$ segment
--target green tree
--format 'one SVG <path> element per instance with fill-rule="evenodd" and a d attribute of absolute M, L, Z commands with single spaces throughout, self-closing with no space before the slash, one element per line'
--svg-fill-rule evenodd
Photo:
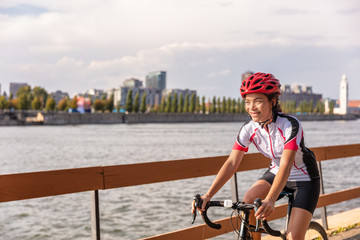
<path fill-rule="evenodd" d="M 77 96 L 74 96 L 74 98 L 68 101 L 68 107 L 75 110 L 76 108 L 77 110 Z"/>
<path fill-rule="evenodd" d="M 18 99 L 21 95 L 25 95 L 27 96 L 31 94 L 31 87 L 29 86 L 24 86 L 20 88 L 16 94 L 16 95 Z"/>
<path fill-rule="evenodd" d="M 196 97 L 195 93 L 192 93 L 190 100 L 189 108 L 189 112 L 192 113 L 195 111 L 196 101 Z"/>
<path fill-rule="evenodd" d="M 242 98 L 241 103 L 240 113 L 246 113 L 245 102 L 245 98 Z"/>
<path fill-rule="evenodd" d="M 99 99 L 96 99 L 94 102 L 93 107 L 95 112 L 99 111 L 103 111 L 104 107 L 103 100 Z"/>
<path fill-rule="evenodd" d="M 105 102 L 105 109 L 109 111 L 110 112 L 112 112 L 114 108 L 114 94 L 112 94 L 111 93 L 110 98 L 106 99 Z"/>
<path fill-rule="evenodd" d="M 8 109 L 16 109 L 14 110 L 18 109 L 18 98 L 14 98 L 16 99 L 9 99 L 8 104 L 9 102 L 8 106 Z"/>
<path fill-rule="evenodd" d="M 226 100 L 226 104 L 225 111 L 227 113 L 231 113 L 232 112 L 232 108 L 231 105 L 232 107 L 232 102 L 231 98 L 229 98 Z"/>
<path fill-rule="evenodd" d="M 236 113 L 240 113 L 241 111 L 241 100 L 239 97 L 236 102 Z"/>
<path fill-rule="evenodd" d="M 160 108 L 161 109 L 159 109 L 161 113 L 164 113 L 165 111 L 166 101 L 164 96 L 163 96 L 161 101 Z"/>
<path fill-rule="evenodd" d="M 221 113 L 225 113 L 226 111 L 226 99 L 227 98 L 223 97 L 221 103 Z"/>
<path fill-rule="evenodd" d="M 309 109 L 308 110 L 311 114 L 314 110 L 314 103 L 312 99 L 311 99 L 309 103 L 309 107 L 308 105 Z"/>
<path fill-rule="evenodd" d="M 140 96 L 138 91 L 135 95 L 133 110 L 133 112 L 137 113 L 139 111 L 140 103 Z"/>
<path fill-rule="evenodd" d="M 146 110 L 146 92 L 144 92 L 142 96 L 140 108 L 140 110 L 143 114 Z"/>
<path fill-rule="evenodd" d="M 32 102 L 31 87 L 29 86 L 24 86 L 20 88 L 16 94 L 17 98 L 18 98 L 17 103 L 17 108 L 21 110 L 27 110 L 30 108 L 31 100 Z"/>
<path fill-rule="evenodd" d="M 205 114 L 206 112 L 206 99 L 204 95 L 202 98 L 202 106 L 201 104 L 202 113 Z"/>
<path fill-rule="evenodd" d="M 173 96 L 172 105 L 171 107 L 171 111 L 172 113 L 176 113 L 178 109 L 177 110 L 178 106 L 178 97 L 176 91 Z"/>
<path fill-rule="evenodd" d="M 219 113 L 221 113 L 222 109 L 221 108 L 221 102 L 220 97 L 218 97 L 217 102 L 216 112 Z"/>
<path fill-rule="evenodd" d="M 125 106 L 125 110 L 129 112 L 129 113 L 132 112 L 133 108 L 133 96 L 132 98 L 133 91 L 134 90 L 130 89 L 127 94 Z"/>
<path fill-rule="evenodd" d="M 34 97 L 34 98 L 38 97 L 41 103 L 41 108 L 44 108 L 46 103 L 47 97 L 48 99 L 48 94 L 46 90 L 45 89 L 38 86 L 35 86 L 32 91 L 32 93 Z"/>
<path fill-rule="evenodd" d="M 231 113 L 236 113 L 236 106 L 237 104 L 235 99 L 233 99 L 231 103 Z"/>
<path fill-rule="evenodd" d="M 200 98 L 198 95 L 196 98 L 196 104 L 195 111 L 196 113 L 200 113 L 201 106 L 200 102 Z"/>
<path fill-rule="evenodd" d="M 68 107 L 67 104 L 68 100 L 65 96 L 65 98 L 61 99 L 59 102 L 57 107 L 59 111 L 66 111 L 67 107 Z"/>
<path fill-rule="evenodd" d="M 333 100 L 329 101 L 329 114 L 333 114 L 334 112 L 335 101 L 331 101 Z"/>
<path fill-rule="evenodd" d="M 318 113 L 322 113 L 325 111 L 322 111 L 323 107 L 322 105 L 323 105 L 321 101 L 319 101 L 321 100 L 317 101 L 314 111 L 314 112 Z"/>
<path fill-rule="evenodd" d="M 184 105 L 184 98 L 183 93 L 180 93 L 179 97 L 178 112 L 182 113 L 181 112 L 183 111 Z"/>
<path fill-rule="evenodd" d="M 17 104 L 17 109 L 22 110 L 28 110 L 29 108 L 29 103 L 28 96 L 26 94 L 22 94 L 18 97 Z"/>
<path fill-rule="evenodd" d="M 165 105 L 165 111 L 166 113 L 170 113 L 171 112 L 172 98 L 170 94 L 168 94 L 167 99 Z"/>
<path fill-rule="evenodd" d="M 185 113 L 189 112 L 189 96 L 187 93 L 185 96 L 184 106 L 183 107 L 183 111 L 181 111 Z"/>
<path fill-rule="evenodd" d="M 8 102 L 4 96 L 0 96 L 0 108 L 1 110 L 8 109 L 9 102 L 8 104 Z"/>
<path fill-rule="evenodd" d="M 42 105 L 42 104 L 39 97 L 36 96 L 32 101 L 31 104 L 33 110 L 40 110 Z"/>
<path fill-rule="evenodd" d="M 54 99 L 52 97 L 48 97 L 50 98 L 47 98 L 45 109 L 45 110 L 50 111 L 54 111 L 56 107 L 56 103 Z"/>
<path fill-rule="evenodd" d="M 211 109 L 211 113 L 216 113 L 217 112 L 216 103 L 216 96 L 214 96 L 212 102 Z"/>

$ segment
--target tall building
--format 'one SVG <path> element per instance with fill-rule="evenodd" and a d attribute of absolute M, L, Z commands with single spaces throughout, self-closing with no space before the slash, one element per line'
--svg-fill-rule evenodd
<path fill-rule="evenodd" d="M 11 82 L 10 85 L 9 92 L 10 96 L 12 93 L 13 97 L 16 97 L 16 94 L 20 88 L 26 86 L 30 86 L 26 83 L 15 83 Z"/>
<path fill-rule="evenodd" d="M 153 89 L 151 88 L 155 88 L 162 89 L 160 90 L 166 89 L 166 72 L 164 71 L 158 71 L 156 72 L 151 72 L 147 75 L 146 76 L 146 88 Z"/>
<path fill-rule="evenodd" d="M 162 93 L 160 89 L 156 88 L 151 88 L 153 89 L 147 88 L 141 88 L 121 87 L 117 87 L 119 88 L 115 88 L 108 90 L 108 97 L 112 92 L 114 95 L 114 105 L 117 106 L 125 106 L 128 92 L 131 90 L 133 91 L 132 95 L 133 99 L 133 101 L 135 100 L 135 96 L 138 92 L 139 94 L 140 102 L 144 93 L 146 94 L 146 105 L 155 106 L 159 105 L 161 101 L 161 99 Z"/>
<path fill-rule="evenodd" d="M 247 78 L 253 74 L 255 74 L 253 72 L 249 71 L 246 72 L 241 75 L 242 79 L 242 81 L 240 82 L 242 82 Z"/>
<path fill-rule="evenodd" d="M 182 93 L 183 102 L 184 100 L 185 102 L 185 98 L 187 94 L 189 98 L 189 100 L 192 95 L 194 93 L 196 98 L 197 94 L 196 90 L 182 89 L 165 89 L 167 90 L 163 90 L 162 94 L 166 99 L 168 96 L 169 95 L 174 96 L 175 92 L 177 95 L 178 101 L 180 101 L 180 97 Z"/>
<path fill-rule="evenodd" d="M 340 88 L 339 103 L 339 107 L 335 108 L 334 111 L 335 114 L 346 115 L 348 112 L 348 83 L 346 75 L 344 74 L 342 77 L 340 84 Z"/>
<path fill-rule="evenodd" d="M 55 101 L 57 105 L 63 98 L 69 97 L 69 94 L 65 92 L 63 92 L 59 90 L 58 90 L 55 92 L 50 93 L 51 96 Z"/>
<path fill-rule="evenodd" d="M 85 92 L 84 96 L 86 97 L 89 97 L 93 100 L 97 99 L 101 99 L 104 94 L 106 94 L 104 90 L 92 88 L 93 89 L 89 89 Z"/>
<path fill-rule="evenodd" d="M 139 88 L 143 86 L 142 80 L 141 82 L 140 80 L 133 78 L 132 78 L 125 80 L 123 83 L 124 87 L 137 88 Z"/>
<path fill-rule="evenodd" d="M 315 107 L 317 102 L 322 99 L 322 94 L 316 94 L 312 92 L 312 87 L 310 86 L 304 86 L 296 84 L 291 85 L 293 86 L 287 85 L 281 85 L 281 94 L 279 98 L 280 102 L 285 103 L 288 101 L 294 101 L 296 102 L 296 106 L 297 108 L 300 104 L 300 103 L 304 101 L 309 102 L 313 101 L 313 107 Z"/>

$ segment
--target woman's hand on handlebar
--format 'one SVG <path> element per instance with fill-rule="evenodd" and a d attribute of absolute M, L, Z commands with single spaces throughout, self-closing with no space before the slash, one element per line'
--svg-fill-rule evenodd
<path fill-rule="evenodd" d="M 200 207 L 197 207 L 200 213 L 203 211 L 205 211 L 206 205 L 210 200 L 211 198 L 207 195 L 206 194 L 202 196 L 201 195 L 202 203 L 201 209 Z M 195 200 L 193 200 L 192 203 L 192 213 L 194 213 L 196 211 L 195 206 Z"/>
<path fill-rule="evenodd" d="M 262 218 L 262 219 L 266 220 L 267 217 L 274 211 L 275 207 L 275 201 L 274 201 L 270 199 L 266 199 L 262 201 L 262 204 L 258 209 L 255 214 L 255 216 L 258 220 Z"/>
<path fill-rule="evenodd" d="M 206 194 L 202 196 L 201 197 L 203 201 L 202 205 L 200 210 L 203 211 L 205 211 L 206 205 L 211 199 L 212 198 L 208 195 Z"/>

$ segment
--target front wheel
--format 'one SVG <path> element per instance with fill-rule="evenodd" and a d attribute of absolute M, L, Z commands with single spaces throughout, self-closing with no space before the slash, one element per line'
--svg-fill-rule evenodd
<path fill-rule="evenodd" d="M 325 230 L 319 223 L 311 221 L 309 227 L 305 235 L 305 240 L 328 240 L 328 238 Z"/>

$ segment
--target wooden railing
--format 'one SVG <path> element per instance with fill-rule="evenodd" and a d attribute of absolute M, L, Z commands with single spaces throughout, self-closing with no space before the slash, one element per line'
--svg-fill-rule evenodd
<path fill-rule="evenodd" d="M 146 184 L 215 175 L 227 158 L 227 156 L 218 156 L 220 157 L 197 158 L 191 159 L 167 161 L 111 166 L 106 166 L 83 168 L 14 174 L 4 175 L 0 175 L 0 202 L 4 202 L 73 193 L 102 190 Z M 223 226 L 221 230 L 214 230 L 202 225 L 148 238 L 146 239 L 201 239 L 208 238 L 232 231 L 228 219 L 218 220 Z M 360 144 L 332 146 L 312 148 L 317 158 L 317 161 L 322 161 L 340 158 L 352 157 L 360 155 Z M 326 206 L 332 204 L 360 197 L 360 187 L 342 191 L 321 195 L 319 200 L 318 207 Z M 252 154 L 246 154 L 237 171 L 247 171 L 262 168 L 266 168 L 271 161 L 258 153 Z M 286 205 L 281 205 L 276 207 L 276 212 L 272 214 L 271 219 L 277 219 L 285 216 L 286 212 Z"/>

